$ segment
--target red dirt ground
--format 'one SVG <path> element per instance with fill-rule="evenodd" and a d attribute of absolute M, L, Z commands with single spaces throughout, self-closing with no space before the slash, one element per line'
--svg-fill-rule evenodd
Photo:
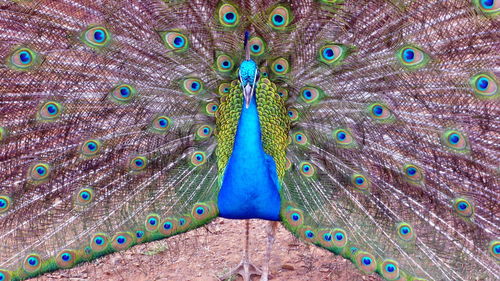
<path fill-rule="evenodd" d="M 33 279 L 40 281 L 57 280 L 80 281 L 87 280 L 132 281 L 219 281 L 217 277 L 222 275 L 240 262 L 244 245 L 245 221 L 229 220 L 219 218 L 204 228 L 199 229 L 174 237 L 164 240 L 136 246 L 126 251 L 113 254 L 68 270 L 62 270 Z M 364 275 L 350 262 L 325 250 L 303 243 L 294 237 L 280 225 L 277 231 L 277 237 L 270 264 L 271 276 L 270 280 L 284 280 L 293 281 L 318 280 L 359 281 L 364 280 L 375 281 L 382 280 L 376 275 Z M 251 220 L 250 260 L 260 268 L 264 259 L 266 240 L 266 222 L 259 220 Z M 238 276 L 231 279 L 239 281 L 244 279 Z M 256 275 L 252 280 L 260 280 Z"/>

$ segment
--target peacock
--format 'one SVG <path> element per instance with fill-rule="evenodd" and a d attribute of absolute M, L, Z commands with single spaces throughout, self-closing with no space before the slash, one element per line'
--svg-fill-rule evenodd
<path fill-rule="evenodd" d="M 499 99 L 500 1 L 496 0 L 156 0 L 0 0 L 0 281 L 19 281 L 67 268 L 137 245 L 174 236 L 201 227 L 218 217 L 233 219 L 259 219 L 268 232 L 267 263 L 271 255 L 278 223 L 304 242 L 317 246 L 350 260 L 363 274 L 377 274 L 386 280 L 498 280 L 500 276 L 500 106 Z M 247 281 L 255 273 L 264 281 L 269 280 L 269 267 L 265 262 L 261 269 L 249 260 L 248 222 L 242 262 L 222 279 L 238 273 Z"/>

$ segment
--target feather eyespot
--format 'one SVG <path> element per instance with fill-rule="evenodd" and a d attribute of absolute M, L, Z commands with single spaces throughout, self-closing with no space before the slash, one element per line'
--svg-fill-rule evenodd
<path fill-rule="evenodd" d="M 64 250 L 60 252 L 59 252 L 56 257 L 55 260 L 57 265 L 61 268 L 69 268 L 73 266 L 75 264 L 77 255 L 76 255 L 75 251 L 71 250 Z"/>
<path fill-rule="evenodd" d="M 197 130 L 195 139 L 198 140 L 204 140 L 209 138 L 212 134 L 213 130 L 212 126 L 208 125 L 201 125 Z"/>
<path fill-rule="evenodd" d="M 368 190 L 370 186 L 370 181 L 364 175 L 360 174 L 353 174 L 351 177 L 351 182 L 354 187 L 361 190 Z"/>
<path fill-rule="evenodd" d="M 343 61 L 348 54 L 348 49 L 346 46 L 339 44 L 326 44 L 319 49 L 318 60 L 329 65 L 337 65 Z"/>
<path fill-rule="evenodd" d="M 311 163 L 307 162 L 302 162 L 300 165 L 300 170 L 299 170 L 302 175 L 306 177 L 311 177 L 315 175 L 315 168 Z"/>
<path fill-rule="evenodd" d="M 86 157 L 90 157 L 94 156 L 98 154 L 101 148 L 101 143 L 100 141 L 95 139 L 91 139 L 84 142 L 81 146 L 80 151 L 82 155 Z"/>
<path fill-rule="evenodd" d="M 151 214 L 147 216 L 145 222 L 145 227 L 147 231 L 152 232 L 156 231 L 158 228 L 160 224 L 160 219 L 159 215 L 155 214 Z"/>
<path fill-rule="evenodd" d="M 239 24 L 240 20 L 240 16 L 235 6 L 230 4 L 224 4 L 220 6 L 218 13 L 219 17 L 219 21 L 224 27 L 228 27 L 230 28 L 235 27 Z"/>
<path fill-rule="evenodd" d="M 138 156 L 133 158 L 132 158 L 129 163 L 129 167 L 131 171 L 137 172 L 146 169 L 148 163 L 147 162 L 147 158 L 143 156 Z"/>
<path fill-rule="evenodd" d="M 210 102 L 206 104 L 205 109 L 205 113 L 210 116 L 214 116 L 216 112 L 217 112 L 219 108 L 219 104 L 216 102 Z"/>
<path fill-rule="evenodd" d="M 35 254 L 29 254 L 25 259 L 23 263 L 23 268 L 26 272 L 33 273 L 38 271 L 41 267 L 41 258 L 39 255 Z"/>
<path fill-rule="evenodd" d="M 38 54 L 34 51 L 28 48 L 21 48 L 16 50 L 10 55 L 10 59 L 8 60 L 8 64 L 12 69 L 17 70 L 28 70 L 39 63 L 40 60 Z"/>
<path fill-rule="evenodd" d="M 342 129 L 338 129 L 334 131 L 333 132 L 333 136 L 336 144 L 340 146 L 341 147 L 353 147 L 355 144 L 354 139 L 352 135 L 348 130 Z"/>
<path fill-rule="evenodd" d="M 111 246 L 114 250 L 119 251 L 129 248 L 134 242 L 134 238 L 133 237 L 130 233 L 126 232 L 117 232 L 111 240 Z"/>
<path fill-rule="evenodd" d="M 469 152 L 469 145 L 466 137 L 460 132 L 456 130 L 448 130 L 444 132 L 443 132 L 441 136 L 441 143 L 445 146 L 456 152 L 462 153 L 466 153 Z"/>
<path fill-rule="evenodd" d="M 166 236 L 170 236 L 175 233 L 176 233 L 177 227 L 177 220 L 173 218 L 166 218 L 161 222 L 159 230 L 160 233 Z"/>
<path fill-rule="evenodd" d="M 136 230 L 135 233 L 135 239 L 136 243 L 142 243 L 145 239 L 146 237 L 146 233 L 142 230 Z"/>
<path fill-rule="evenodd" d="M 299 113 L 297 109 L 293 108 L 289 108 L 287 113 L 291 121 L 294 122 L 298 120 L 299 118 Z"/>
<path fill-rule="evenodd" d="M 110 93 L 112 100 L 118 103 L 127 103 L 133 100 L 135 97 L 137 93 L 136 89 L 130 85 L 126 84 L 120 84 L 113 88 Z"/>
<path fill-rule="evenodd" d="M 332 230 L 332 240 L 333 246 L 337 247 L 338 248 L 342 248 L 346 245 L 348 240 L 347 238 L 347 234 L 344 229 L 336 228 Z"/>
<path fill-rule="evenodd" d="M 317 235 L 316 230 L 309 226 L 301 226 L 297 231 L 300 237 L 301 238 L 306 242 L 308 242 L 313 243 L 317 241 Z"/>
<path fill-rule="evenodd" d="M 268 21 L 268 25 L 274 29 L 277 30 L 285 30 L 286 28 L 290 23 L 292 19 L 291 16 L 291 12 L 289 8 L 281 5 L 278 5 L 273 9 L 269 15 Z"/>
<path fill-rule="evenodd" d="M 302 211 L 298 209 L 292 208 L 291 208 L 287 210 L 286 215 L 286 220 L 289 225 L 290 223 L 290 226 L 295 227 L 301 226 L 303 223 L 303 219 L 304 219 Z"/>
<path fill-rule="evenodd" d="M 224 82 L 219 85 L 218 92 L 220 96 L 224 96 L 228 94 L 230 91 L 231 87 L 230 83 Z"/>
<path fill-rule="evenodd" d="M 162 115 L 155 118 L 154 118 L 151 125 L 153 130 L 156 132 L 160 133 L 164 133 L 170 129 L 172 125 L 172 121 L 169 117 Z"/>
<path fill-rule="evenodd" d="M 308 104 L 314 104 L 318 102 L 322 97 L 324 95 L 323 91 L 319 88 L 311 86 L 306 86 L 300 89 L 300 96 L 303 101 Z"/>
<path fill-rule="evenodd" d="M 196 203 L 193 207 L 191 213 L 192 216 L 196 223 L 197 224 L 204 222 L 216 216 L 218 211 L 216 205 L 212 202 L 209 202 L 205 203 Z"/>
<path fill-rule="evenodd" d="M 380 266 L 381 270 L 381 273 L 384 278 L 388 280 L 395 280 L 399 279 L 400 276 L 398 263 L 397 262 L 393 260 L 387 259 L 382 262 Z"/>
<path fill-rule="evenodd" d="M 0 281 L 11 281 L 12 279 L 12 274 L 11 272 L 6 270 L 0 269 Z"/>
<path fill-rule="evenodd" d="M 49 165 L 45 163 L 40 163 L 33 165 L 30 170 L 30 178 L 34 181 L 41 181 L 49 178 L 50 174 L 51 174 L 51 170 Z"/>
<path fill-rule="evenodd" d="M 104 27 L 100 26 L 96 26 L 94 27 L 89 27 L 83 34 L 82 39 L 84 43 L 93 48 L 100 48 L 104 47 L 109 44 L 109 43 L 111 39 L 111 35 L 108 30 Z"/>
<path fill-rule="evenodd" d="M 476 97 L 484 99 L 489 99 L 494 98 L 499 96 L 499 92 L 498 85 L 495 74 L 480 73 L 471 77 L 469 82 L 474 91 Z"/>
<path fill-rule="evenodd" d="M 296 144 L 301 145 L 307 145 L 308 143 L 308 139 L 306 135 L 302 132 L 299 131 L 299 132 L 294 133 L 293 138 L 293 140 Z"/>
<path fill-rule="evenodd" d="M 414 232 L 412 226 L 407 223 L 402 222 L 397 225 L 397 233 L 398 235 L 402 240 L 409 241 L 415 238 Z"/>
<path fill-rule="evenodd" d="M 10 197 L 3 195 L 1 195 L 0 198 L 0 214 L 7 212 L 10 208 L 11 206 L 11 201 Z"/>
<path fill-rule="evenodd" d="M 223 55 L 219 55 L 216 60 L 216 67 L 219 72 L 224 73 L 228 73 L 232 71 L 234 67 L 234 62 L 232 58 L 230 56 L 222 54 Z"/>
<path fill-rule="evenodd" d="M 424 177 L 421 168 L 415 165 L 411 164 L 407 164 L 403 166 L 403 173 L 405 177 L 408 181 L 412 183 L 419 184 L 423 181 Z"/>
<path fill-rule="evenodd" d="M 181 85 L 182 89 L 186 94 L 191 95 L 195 95 L 200 94 L 203 90 L 204 88 L 203 81 L 197 78 L 188 78 L 184 80 L 183 80 Z"/>
<path fill-rule="evenodd" d="M 76 200 L 77 204 L 81 205 L 85 205 L 91 203 L 94 197 L 94 193 L 92 188 L 90 188 L 86 187 L 79 190 L 79 191 L 77 194 Z"/>
<path fill-rule="evenodd" d="M 51 121 L 55 120 L 60 117 L 62 110 L 62 108 L 60 104 L 56 102 L 50 101 L 43 104 L 39 111 L 39 118 L 42 120 L 47 121 Z"/>
<path fill-rule="evenodd" d="M 453 207 L 454 209 L 460 216 L 468 218 L 473 216 L 474 212 L 474 208 L 471 202 L 468 200 L 464 198 L 458 198 L 453 200 Z"/>
<path fill-rule="evenodd" d="M 400 63 L 405 67 L 411 70 L 419 69 L 426 66 L 431 58 L 427 55 L 424 51 L 417 47 L 409 45 L 406 45 L 399 49 L 396 55 Z"/>
<path fill-rule="evenodd" d="M 183 232 L 187 230 L 191 225 L 192 221 L 192 219 L 190 216 L 186 215 L 185 215 L 181 217 L 180 217 L 178 221 L 178 229 L 177 227 L 178 232 Z"/>
<path fill-rule="evenodd" d="M 493 240 L 489 245 L 489 249 L 490 255 L 494 257 L 495 259 L 500 260 L 500 241 L 498 240 Z"/>
<path fill-rule="evenodd" d="M 363 251 L 360 251 L 356 252 L 355 257 L 356 264 L 360 270 L 367 274 L 372 274 L 370 273 L 376 272 L 375 271 L 377 267 L 377 263 L 375 257 L 371 254 Z"/>
<path fill-rule="evenodd" d="M 191 164 L 195 166 L 196 167 L 203 165 L 207 161 L 205 153 L 200 151 L 197 151 L 193 153 L 191 157 Z"/>
<path fill-rule="evenodd" d="M 277 92 L 280 97 L 285 101 L 288 99 L 289 95 L 288 90 L 284 88 L 280 88 L 282 87 L 278 88 Z"/>
<path fill-rule="evenodd" d="M 500 13 L 500 1 L 496 0 L 473 0 L 473 2 L 477 9 L 485 15 L 488 16 L 495 17 L 499 15 Z"/>
<path fill-rule="evenodd" d="M 372 119 L 373 119 L 378 122 L 385 123 L 393 122 L 394 121 L 394 117 L 392 113 L 386 105 L 381 103 L 374 103 L 368 106 L 368 111 Z"/>
<path fill-rule="evenodd" d="M 92 238 L 90 244 L 91 249 L 96 252 L 100 252 L 106 249 L 107 248 L 109 239 L 107 235 L 102 233 L 96 233 Z"/>
<path fill-rule="evenodd" d="M 169 31 L 165 32 L 161 32 L 160 34 L 166 47 L 171 50 L 178 53 L 184 52 L 188 50 L 189 46 L 189 41 L 187 37 L 183 34 L 181 32 L 175 31 Z"/>
<path fill-rule="evenodd" d="M 266 50 L 266 45 L 264 41 L 261 37 L 255 36 L 253 37 L 251 37 L 248 42 L 251 55 L 256 57 L 260 56 L 264 54 Z"/>
<path fill-rule="evenodd" d="M 290 71 L 290 65 L 288 61 L 284 58 L 279 58 L 275 60 L 274 60 L 272 64 L 271 65 L 271 70 L 275 75 L 282 76 L 286 74 Z"/>

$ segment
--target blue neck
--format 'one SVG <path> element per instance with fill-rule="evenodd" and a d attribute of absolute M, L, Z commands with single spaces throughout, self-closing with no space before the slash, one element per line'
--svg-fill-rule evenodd
<path fill-rule="evenodd" d="M 279 186 L 276 170 L 276 166 L 273 158 L 264 152 L 262 143 L 260 123 L 255 99 L 255 95 L 252 99 L 248 108 L 243 105 L 238 125 L 233 151 L 225 170 L 221 188 L 218 197 L 218 204 L 220 216 L 235 219 L 241 219 L 258 218 L 270 220 L 279 220 L 280 203 Z"/>

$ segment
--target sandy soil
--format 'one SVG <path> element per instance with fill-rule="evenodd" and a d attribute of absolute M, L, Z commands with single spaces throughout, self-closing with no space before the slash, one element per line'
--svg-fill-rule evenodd
<path fill-rule="evenodd" d="M 85 280 L 134 281 L 175 281 L 179 280 L 192 281 L 218 281 L 218 278 L 240 262 L 244 245 L 245 222 L 219 218 L 205 227 L 168 239 L 134 247 L 126 251 L 113 254 L 68 270 L 62 270 L 33 279 L 38 281 L 57 280 L 81 281 Z M 270 280 L 287 280 L 291 281 L 314 280 L 328 280 L 351 281 L 364 280 L 377 281 L 382 279 L 375 275 L 365 276 L 349 262 L 326 251 L 299 241 L 279 224 L 270 265 L 271 276 Z M 263 263 L 267 238 L 265 230 L 266 222 L 258 220 L 251 220 L 250 260 L 259 268 Z M 244 279 L 238 276 L 231 279 L 239 281 Z M 253 280 L 259 280 L 259 276 L 254 276 Z"/>

